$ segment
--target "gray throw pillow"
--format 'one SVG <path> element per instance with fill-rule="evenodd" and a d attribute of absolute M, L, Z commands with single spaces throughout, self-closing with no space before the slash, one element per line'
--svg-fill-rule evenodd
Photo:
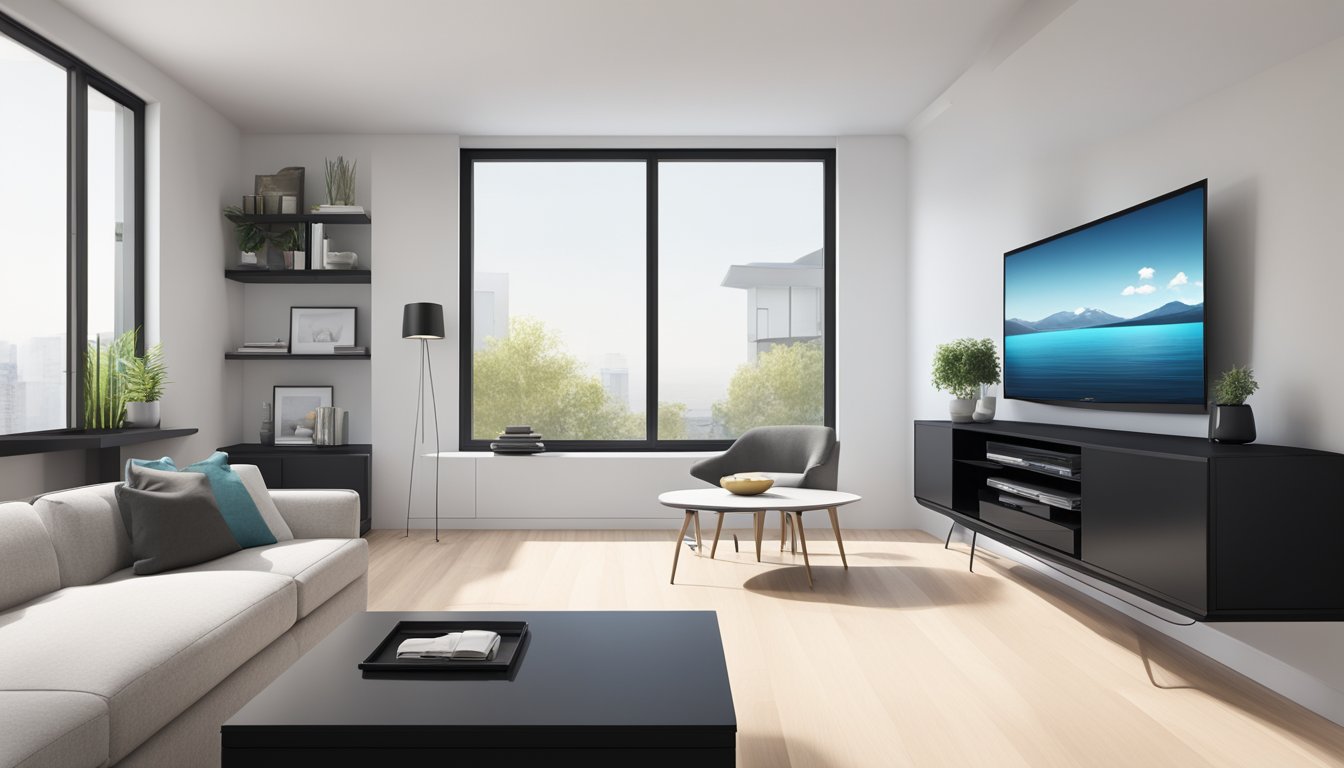
<path fill-rule="evenodd" d="M 132 465 L 128 469 L 126 482 L 116 488 L 116 495 L 123 521 L 130 536 L 135 574 L 147 575 L 206 562 L 240 550 L 239 546 L 218 508 L 208 478 L 201 473 L 161 471 Z"/>

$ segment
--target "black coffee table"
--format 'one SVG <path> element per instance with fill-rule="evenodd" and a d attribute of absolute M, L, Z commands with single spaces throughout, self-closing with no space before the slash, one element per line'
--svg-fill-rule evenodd
<path fill-rule="evenodd" d="M 228 720 L 222 727 L 223 766 L 341 766 L 445 764 L 444 760 L 479 759 L 481 767 L 550 765 L 557 757 L 593 766 L 735 765 L 736 721 L 716 614 L 702 611 L 633 612 L 371 612 L 353 616 Z M 356 667 L 400 620 L 527 621 L 530 633 L 518 667 L 511 673 L 419 674 L 365 673 Z"/>

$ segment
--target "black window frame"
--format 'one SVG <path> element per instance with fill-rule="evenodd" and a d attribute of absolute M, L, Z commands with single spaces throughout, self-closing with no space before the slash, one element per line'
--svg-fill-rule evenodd
<path fill-rule="evenodd" d="M 836 181 L 834 148 L 744 149 L 719 148 L 631 149 L 524 149 L 466 148 L 460 149 L 459 402 L 459 451 L 488 451 L 490 440 L 472 438 L 473 385 L 474 259 L 473 218 L 474 196 L 474 162 L 644 162 L 646 166 L 646 308 L 646 437 L 641 440 L 544 440 L 548 450 L 567 452 L 667 452 L 724 450 L 733 439 L 667 440 L 657 439 L 659 295 L 658 206 L 659 202 L 658 171 L 660 162 L 821 162 L 823 170 L 823 369 L 823 424 L 836 427 L 836 347 L 835 340 L 836 246 Z"/>
<path fill-rule="evenodd" d="M 85 428 L 83 401 L 88 327 L 88 88 L 92 88 L 131 111 L 134 117 L 132 137 L 134 161 L 131 166 L 133 193 L 131 218 L 133 270 L 132 285 L 133 323 L 141 331 L 136 338 L 136 355 L 143 355 L 145 350 L 145 188 L 146 102 L 79 58 L 5 14 L 0 12 L 0 33 L 65 70 L 67 74 L 67 285 L 66 362 L 67 422 L 65 428 L 13 434 L 52 433 Z"/>

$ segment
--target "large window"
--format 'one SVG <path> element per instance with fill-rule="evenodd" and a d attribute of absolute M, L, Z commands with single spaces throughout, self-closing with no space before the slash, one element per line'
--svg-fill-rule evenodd
<path fill-rule="evenodd" d="M 461 446 L 481 450 L 508 425 L 531 424 L 552 450 L 679 450 L 720 447 L 750 427 L 777 424 L 833 424 L 834 179 L 832 150 L 468 150 L 462 152 L 462 373 Z"/>
<path fill-rule="evenodd" d="M 141 212 L 144 103 L 67 53 L 0 14 L 0 102 L 5 105 L 5 119 L 0 120 L 0 176 L 9 181 L 0 185 L 0 230 L 5 233 L 4 279 L 0 281 L 0 435 L 83 426 L 82 392 L 86 344 L 101 343 L 142 324 Z"/>

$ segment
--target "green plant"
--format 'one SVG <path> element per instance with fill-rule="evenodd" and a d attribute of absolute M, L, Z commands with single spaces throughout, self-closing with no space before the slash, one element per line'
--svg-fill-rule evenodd
<path fill-rule="evenodd" d="M 328 202 L 333 205 L 353 205 L 355 201 L 355 185 L 357 160 L 347 164 L 343 156 L 338 156 L 336 160 L 325 160 L 326 170 L 325 178 Z"/>
<path fill-rule="evenodd" d="M 130 402 L 155 402 L 161 399 L 164 387 L 168 382 L 166 378 L 166 365 L 163 360 L 161 345 L 156 345 L 148 350 L 144 356 L 131 356 L 119 373 L 121 379 L 125 401 Z"/>
<path fill-rule="evenodd" d="M 303 249 L 302 240 L 297 228 L 292 227 L 272 234 L 269 237 L 270 241 L 276 245 L 281 251 L 298 251 Z"/>
<path fill-rule="evenodd" d="M 1259 388 L 1258 382 L 1254 379 L 1253 372 L 1249 367 L 1234 366 L 1220 375 L 1214 386 L 1214 397 L 1216 405 L 1243 405 L 1247 399 Z"/>
<path fill-rule="evenodd" d="M 84 413 L 85 427 L 93 429 L 104 429 L 121 427 L 124 418 L 127 399 L 121 374 L 130 359 L 134 358 L 137 333 L 136 329 L 124 333 L 103 347 L 100 337 L 90 341 L 87 346 L 84 376 Z"/>
<path fill-rule="evenodd" d="M 995 343 L 989 338 L 980 339 L 964 338 L 938 345 L 933 362 L 932 383 L 936 389 L 947 391 L 956 399 L 971 399 L 981 384 L 998 384 L 1000 380 L 1000 368 Z"/>
<path fill-rule="evenodd" d="M 229 206 L 224 209 L 224 215 L 233 223 L 240 251 L 251 253 L 257 253 L 264 249 L 271 238 L 266 229 L 256 222 L 248 220 L 239 206 Z"/>

